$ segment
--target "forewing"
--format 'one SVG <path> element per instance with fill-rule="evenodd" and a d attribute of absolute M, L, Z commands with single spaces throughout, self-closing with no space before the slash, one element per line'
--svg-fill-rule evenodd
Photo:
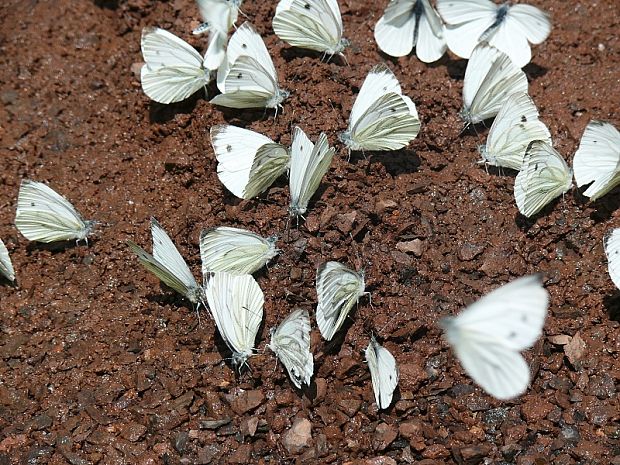
<path fill-rule="evenodd" d="M 275 243 L 244 229 L 225 227 L 219 227 L 214 229 L 202 231 L 200 239 L 200 248 L 202 264 L 202 273 L 223 271 L 238 275 L 251 274 L 264 266 L 276 254 Z"/>
<path fill-rule="evenodd" d="M 608 262 L 608 272 L 614 284 L 620 289 L 620 227 L 611 231 L 604 239 L 604 247 Z"/>
<path fill-rule="evenodd" d="M 519 25 L 508 15 L 496 29 L 492 35 L 488 38 L 488 43 L 507 55 L 516 66 L 521 68 L 531 61 L 531 49 L 526 36 L 522 31 Z"/>
<path fill-rule="evenodd" d="M 446 41 L 444 36 L 443 27 L 437 14 L 426 0 L 423 0 L 426 5 L 424 8 L 424 12 L 420 18 L 417 34 L 416 54 L 421 61 L 427 63 L 431 63 L 440 59 L 444 54 L 447 48 Z"/>
<path fill-rule="evenodd" d="M 247 56 L 260 63 L 264 70 L 263 72 L 272 77 L 272 80 L 277 80 L 277 74 L 273 62 L 261 37 L 249 22 L 244 22 L 231 37 L 228 44 L 226 61 L 229 67 L 233 65 L 241 56 Z M 218 71 L 218 87 L 223 91 L 220 86 L 220 82 L 225 80 L 226 76 L 229 72 L 228 67 L 221 67 Z"/>
<path fill-rule="evenodd" d="M 438 0 L 436 6 L 437 10 L 446 23 L 446 27 L 444 32 L 449 49 L 458 56 L 462 58 L 470 58 L 472 52 L 478 43 L 480 36 L 495 22 L 497 10 L 497 5 L 488 0 L 466 0 L 462 1 L 446 0 Z"/>
<path fill-rule="evenodd" d="M 22 180 L 19 192 L 15 223 L 18 230 L 29 240 L 44 242 L 50 242 L 84 238 L 89 228 L 72 204 L 45 184 L 29 180 Z"/>
<path fill-rule="evenodd" d="M 545 142 L 541 141 L 534 141 L 529 146 L 523 159 L 523 163 L 519 173 L 515 179 L 514 192 L 515 199 L 520 212 L 527 217 L 532 216 L 540 211 L 546 205 L 554 199 L 568 190 L 572 184 L 572 171 L 568 166 L 561 155 Z"/>
<path fill-rule="evenodd" d="M 416 22 L 416 16 L 414 12 L 414 7 L 417 0 L 394 0 L 389 3 L 384 13 L 375 26 L 374 33 L 375 40 L 382 51 L 390 56 L 399 57 L 408 55 L 412 50 L 414 45 Z"/>
<path fill-rule="evenodd" d="M 200 69 L 202 67 L 203 57 L 193 47 L 186 42 L 175 35 L 163 29 L 154 27 L 147 27 L 142 30 L 141 47 L 143 57 L 147 65 L 152 68 L 165 67 L 176 67 Z"/>
<path fill-rule="evenodd" d="M 15 281 L 15 274 L 12 262 L 10 258 L 8 250 L 3 242 L 0 238 L 0 274 L 5 276 L 9 281 Z"/>
<path fill-rule="evenodd" d="M 356 126 L 358 121 L 375 102 L 384 95 L 390 93 L 402 94 L 401 87 L 393 72 L 383 65 L 378 65 L 371 70 L 364 81 L 357 97 L 353 105 L 349 119 L 349 127 L 350 129 Z"/>
<path fill-rule="evenodd" d="M 509 22 L 514 21 L 518 25 L 529 42 L 536 44 L 540 44 L 549 36 L 551 29 L 551 22 L 550 15 L 534 6 L 526 4 L 517 4 L 510 7 L 507 15 Z"/>
<path fill-rule="evenodd" d="M 288 149 L 281 144 L 272 143 L 261 146 L 257 151 L 250 171 L 249 180 L 243 192 L 243 198 L 251 198 L 256 196 L 263 192 L 272 185 L 275 180 L 283 174 L 289 166 L 290 162 L 290 155 Z"/>

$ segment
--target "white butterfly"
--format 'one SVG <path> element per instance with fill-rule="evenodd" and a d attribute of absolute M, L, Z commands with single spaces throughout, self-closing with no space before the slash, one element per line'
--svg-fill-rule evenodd
<path fill-rule="evenodd" d="M 238 28 L 229 41 L 225 60 L 218 70 L 217 77 L 217 86 L 222 93 L 211 100 L 213 104 L 234 108 L 254 108 L 261 107 L 277 109 L 288 96 L 288 91 L 279 88 L 277 74 L 273 62 L 261 37 L 250 23 L 246 22 Z"/>
<path fill-rule="evenodd" d="M 196 281 L 191 271 L 183 258 L 168 235 L 160 225 L 155 218 L 151 218 L 151 228 L 153 243 L 153 255 L 148 253 L 132 241 L 127 241 L 130 248 L 137 256 L 140 262 L 145 268 L 156 276 L 169 287 L 185 297 L 193 303 L 200 305 L 204 299 L 204 293 L 202 288 Z"/>
<path fill-rule="evenodd" d="M 323 337 L 329 341 L 342 326 L 346 318 L 353 306 L 365 292 L 364 273 L 354 271 L 336 261 L 330 261 L 319 266 L 316 277 L 316 287 L 318 299 L 316 314 L 317 324 Z"/>
<path fill-rule="evenodd" d="M 289 149 L 280 144 L 276 143 L 267 137 L 253 131 L 229 125 L 219 125 L 211 127 L 210 133 L 212 145 L 218 162 L 217 173 L 220 180 L 235 196 L 246 199 L 253 198 L 266 190 L 288 168 L 290 161 Z"/>
<path fill-rule="evenodd" d="M 610 123 L 598 121 L 591 121 L 587 126 L 581 139 L 579 147 L 574 156 L 573 163 L 575 178 L 578 187 L 592 183 L 584 192 L 591 200 L 595 200 L 608 193 L 620 183 L 620 132 Z"/>
<path fill-rule="evenodd" d="M 528 82 L 525 73 L 513 64 L 508 56 L 494 47 L 483 42 L 475 48 L 467 65 L 465 75 L 463 87 L 463 108 L 460 114 L 463 120 L 468 124 L 475 124 L 497 115 L 504 102 L 511 94 L 520 92 L 527 93 L 528 89 Z"/>
<path fill-rule="evenodd" d="M 204 60 L 204 66 L 210 70 L 217 70 L 223 61 L 226 55 L 226 47 L 229 29 L 236 23 L 238 17 L 239 9 L 242 0 L 197 0 L 200 13 L 204 22 L 197 28 L 192 31 L 195 36 L 209 31 L 209 43 Z"/>
<path fill-rule="evenodd" d="M 568 191 L 572 185 L 572 172 L 561 155 L 546 142 L 542 141 L 534 141 L 529 146 L 523 159 L 523 163 L 519 172 L 515 179 L 514 192 L 515 199 L 520 213 L 529 218 L 537 213 L 547 204 L 560 195 Z"/>
<path fill-rule="evenodd" d="M 399 375 L 396 361 L 392 354 L 385 348 L 379 344 L 373 335 L 365 352 L 366 360 L 370 370 L 374 395 L 379 409 L 384 409 L 388 408 L 392 401 L 393 393 L 398 383 Z"/>
<path fill-rule="evenodd" d="M 276 328 L 271 328 L 271 342 L 267 345 L 276 355 L 286 368 L 289 374 L 291 380 L 296 387 L 300 389 L 302 384 L 310 385 L 312 375 L 314 371 L 313 356 L 310 350 L 310 320 L 307 310 L 296 309 Z"/>
<path fill-rule="evenodd" d="M 22 180 L 18 196 L 18 202 L 15 221 L 16 226 L 23 236 L 32 241 L 37 241 L 47 243 L 58 241 L 65 241 L 74 239 L 77 241 L 84 240 L 88 242 L 87 238 L 95 224 L 95 221 L 85 221 L 70 202 L 43 183 L 27 180 Z"/>
<path fill-rule="evenodd" d="M 281 39 L 293 46 L 322 52 L 328 55 L 340 54 L 345 47 L 349 45 L 349 41 L 342 38 L 343 30 L 342 20 L 337 0 L 280 0 L 276 9 L 276 13 L 273 19 L 273 28 L 276 35 Z"/>
<path fill-rule="evenodd" d="M 219 272 L 206 279 L 205 290 L 208 305 L 221 336 L 233 354 L 232 361 L 234 366 L 240 368 L 253 353 L 256 336 L 263 318 L 264 295 L 258 284 L 251 275 L 235 275 Z"/>
<path fill-rule="evenodd" d="M 141 47 L 145 64 L 141 70 L 141 84 L 146 95 L 154 101 L 165 104 L 182 101 L 206 86 L 210 80 L 210 72 L 205 66 L 203 58 L 191 45 L 166 30 L 154 27 L 145 27 L 142 32 Z"/>
<path fill-rule="evenodd" d="M 447 24 L 445 34 L 448 46 L 453 53 L 463 58 L 469 58 L 476 45 L 481 42 L 486 42 L 507 54 L 519 69 L 531 61 L 531 51 L 529 43 L 540 44 L 547 38 L 551 30 L 551 22 L 548 14 L 533 6 L 524 4 L 511 5 L 507 2 L 498 5 L 488 0 L 437 0 L 437 10 Z"/>
<path fill-rule="evenodd" d="M 200 248 L 203 275 L 209 272 L 228 272 L 232 274 L 251 274 L 263 267 L 280 252 L 275 245 L 277 237 L 264 238 L 247 230 L 229 227 L 220 227 L 209 230 L 203 230 L 200 237 Z"/>
<path fill-rule="evenodd" d="M 5 276 L 8 280 L 13 282 L 15 279 L 15 274 L 11 259 L 10 258 L 8 250 L 2 240 L 0 238 L 0 275 Z"/>
<path fill-rule="evenodd" d="M 347 131 L 340 134 L 339 139 L 351 150 L 366 150 L 385 151 L 401 149 L 417 136 L 420 129 L 420 122 L 415 105 L 410 98 L 402 94 L 400 85 L 393 72 L 383 65 L 378 65 L 373 68 L 367 76 L 352 108 Z"/>
<path fill-rule="evenodd" d="M 547 292 L 542 285 L 541 275 L 533 275 L 517 279 L 493 291 L 468 307 L 457 316 L 442 318 L 441 323 L 447 340 L 452 347 L 467 374 L 488 393 L 497 399 L 504 400 L 513 398 L 523 393 L 529 384 L 530 376 L 528 365 L 519 352 L 532 346 L 540 336 L 546 315 L 549 297 Z"/>
<path fill-rule="evenodd" d="M 604 239 L 604 247 L 608 262 L 608 271 L 611 278 L 616 287 L 620 288 L 620 227 L 609 232 Z"/>
<path fill-rule="evenodd" d="M 299 127 L 295 127 L 293 134 L 293 140 L 291 150 L 291 161 L 289 185 L 291 199 L 289 207 L 289 214 L 296 217 L 301 216 L 305 213 L 310 200 L 318 188 L 323 177 L 330 166 L 335 150 L 329 147 L 327 136 L 322 132 L 315 146 Z"/>
<path fill-rule="evenodd" d="M 487 138 L 487 143 L 478 147 L 484 163 L 494 166 L 503 167 L 515 170 L 520 170 L 527 146 L 534 140 L 542 140 L 552 145 L 551 136 L 547 126 L 538 119 L 539 113 L 531 98 L 525 92 L 519 92 L 511 95 L 507 98 L 493 122 Z"/>
<path fill-rule="evenodd" d="M 445 52 L 447 47 L 443 31 L 444 27 L 437 13 L 433 8 L 429 0 L 391 0 L 384 13 L 375 26 L 374 37 L 380 49 L 390 56 L 399 57 L 409 55 L 415 45 L 416 54 L 421 61 L 429 63 L 439 60 Z"/>

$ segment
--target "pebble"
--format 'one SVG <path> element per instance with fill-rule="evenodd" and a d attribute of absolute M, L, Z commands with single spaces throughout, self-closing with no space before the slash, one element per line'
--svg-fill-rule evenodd
<path fill-rule="evenodd" d="M 198 425 L 200 429 L 204 429 L 211 430 L 216 429 L 227 424 L 231 422 L 231 418 L 227 417 L 217 420 L 201 420 Z"/>
<path fill-rule="evenodd" d="M 549 414 L 553 408 L 553 404 L 546 400 L 542 398 L 536 397 L 532 397 L 526 402 L 521 405 L 521 415 L 527 423 L 534 423 L 545 418 Z"/>
<path fill-rule="evenodd" d="M 564 347 L 564 351 L 569 361 L 573 367 L 578 368 L 578 364 L 582 358 L 585 353 L 586 344 L 580 336 L 578 331 Z"/>
<path fill-rule="evenodd" d="M 236 414 L 242 415 L 252 410 L 261 405 L 264 400 L 264 393 L 260 390 L 250 390 L 241 392 L 236 396 L 235 396 L 231 404 L 231 407 Z"/>
<path fill-rule="evenodd" d="M 243 435 L 253 437 L 258 427 L 259 419 L 257 416 L 253 416 L 244 419 L 240 425 L 240 430 Z"/>
<path fill-rule="evenodd" d="M 300 453 L 304 448 L 309 446 L 312 438 L 312 425 L 310 421 L 304 418 L 296 418 L 292 426 L 282 437 L 282 443 L 289 453 L 294 454 Z"/>
<path fill-rule="evenodd" d="M 381 451 L 387 448 L 396 438 L 398 434 L 398 430 L 394 426 L 384 423 L 380 423 L 375 429 L 372 440 L 372 445 L 374 450 Z"/>
<path fill-rule="evenodd" d="M 418 238 L 413 240 L 400 242 L 396 244 L 396 249 L 402 252 L 406 253 L 410 253 L 419 258 L 422 254 L 424 249 L 424 242 Z"/>
<path fill-rule="evenodd" d="M 485 246 L 480 244 L 475 244 L 466 242 L 459 248 L 458 253 L 458 258 L 462 261 L 470 261 L 482 254 L 485 249 Z"/>
<path fill-rule="evenodd" d="M 135 442 L 141 439 L 145 434 L 147 430 L 146 426 L 138 423 L 133 422 L 123 426 L 120 431 L 121 437 L 131 442 Z"/>
<path fill-rule="evenodd" d="M 228 458 L 228 463 L 241 464 L 245 464 L 250 463 L 251 459 L 252 449 L 252 445 L 248 444 L 240 444 Z"/>

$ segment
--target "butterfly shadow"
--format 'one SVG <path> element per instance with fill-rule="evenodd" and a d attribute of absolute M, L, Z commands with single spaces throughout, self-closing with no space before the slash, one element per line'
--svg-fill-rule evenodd
<path fill-rule="evenodd" d="M 322 351 L 323 355 L 335 355 L 339 353 L 345 340 L 349 330 L 355 321 L 354 317 L 358 310 L 355 305 L 355 307 L 351 309 L 341 328 L 335 334 L 331 341 L 327 341 L 324 345 Z"/>
<path fill-rule="evenodd" d="M 159 286 L 161 292 L 148 294 L 145 298 L 151 303 L 155 304 L 161 307 L 165 306 L 169 306 L 177 308 L 184 308 L 188 310 L 188 312 L 195 314 L 196 312 L 195 306 L 188 300 L 180 295 L 175 291 L 160 281 Z"/>
<path fill-rule="evenodd" d="M 217 106 L 217 107 L 221 112 L 223 118 L 228 124 L 244 128 L 252 122 L 259 121 L 267 121 L 270 119 L 275 118 L 273 115 L 273 109 L 269 108 L 244 108 L 240 109 Z"/>
<path fill-rule="evenodd" d="M 82 241 L 78 242 L 74 240 L 69 240 L 65 241 L 59 241 L 47 243 L 31 241 L 27 244 L 26 249 L 27 253 L 31 253 L 35 251 L 45 250 L 50 252 L 53 254 L 64 252 L 68 250 L 79 250 L 78 248 L 85 245 Z M 93 246 L 98 243 L 98 239 L 90 238 L 86 247 L 88 248 Z"/>
<path fill-rule="evenodd" d="M 335 63 L 343 66 L 347 65 L 346 58 L 339 54 L 329 55 L 325 55 L 324 53 L 311 50 L 293 47 L 285 47 L 280 50 L 280 55 L 285 61 L 289 62 L 297 58 L 309 58 L 314 60 L 318 59 L 322 62 L 329 63 Z M 342 53 L 346 53 L 346 51 Z"/>
<path fill-rule="evenodd" d="M 448 74 L 451 79 L 458 80 L 464 80 L 468 60 L 459 58 L 456 59 L 451 57 L 446 52 L 440 61 L 428 65 L 432 67 L 445 66 Z"/>
<path fill-rule="evenodd" d="M 529 80 L 531 81 L 546 75 L 548 71 L 548 69 L 530 61 L 523 69 Z"/>
<path fill-rule="evenodd" d="M 555 208 L 558 202 L 563 201 L 561 196 L 554 199 L 550 202 L 537 213 L 531 217 L 527 217 L 523 215 L 519 212 L 515 214 L 515 223 L 522 232 L 527 233 L 536 223 L 539 218 L 549 215 Z"/>
<path fill-rule="evenodd" d="M 576 193 L 577 200 L 586 203 L 591 202 L 594 209 L 590 215 L 590 217 L 596 224 L 606 222 L 612 218 L 614 213 L 620 206 L 620 189 L 614 189 L 609 193 L 598 199 L 593 202 L 587 197 L 582 194 L 583 188 Z"/>
<path fill-rule="evenodd" d="M 355 163 L 361 160 L 366 160 L 369 162 L 366 169 L 368 175 L 371 168 L 371 162 L 377 162 L 383 165 L 388 173 L 392 176 L 396 176 L 408 173 L 416 173 L 421 165 L 421 161 L 415 150 L 405 149 L 394 151 L 357 151 L 351 152 L 350 162 Z"/>
<path fill-rule="evenodd" d="M 618 291 L 613 294 L 607 296 L 603 298 L 603 304 L 610 319 L 617 322 L 620 322 L 620 291 Z"/>
<path fill-rule="evenodd" d="M 3 286 L 10 287 L 14 289 L 20 288 L 19 287 L 17 280 L 17 276 L 14 281 L 11 281 L 3 275 L 0 275 L 0 287 L 5 287 Z"/>
<path fill-rule="evenodd" d="M 149 123 L 165 123 L 174 119 L 179 114 L 191 114 L 194 110 L 199 100 L 206 97 L 202 91 L 199 91 L 183 101 L 169 104 L 162 104 L 154 101 L 150 101 L 149 108 Z"/>

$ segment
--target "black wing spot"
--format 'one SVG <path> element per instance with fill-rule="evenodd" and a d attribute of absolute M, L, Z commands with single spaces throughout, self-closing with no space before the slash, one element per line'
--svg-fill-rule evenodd
<path fill-rule="evenodd" d="M 242 73 L 238 73 L 237 78 L 240 79 L 244 76 L 243 75 Z"/>
<path fill-rule="evenodd" d="M 304 6 L 305 9 L 310 10 L 311 8 L 309 3 L 306 3 Z"/>
<path fill-rule="evenodd" d="M 229 143 L 226 147 L 227 152 L 231 152 L 232 151 L 232 147 Z"/>
<path fill-rule="evenodd" d="M 383 91 L 387 91 L 387 87 L 385 85 L 383 88 Z"/>
<path fill-rule="evenodd" d="M 244 43 L 241 45 L 243 49 L 247 49 L 247 44 Z"/>
<path fill-rule="evenodd" d="M 524 115 L 522 115 L 521 118 L 521 122 L 527 122 L 527 117 Z"/>
<path fill-rule="evenodd" d="M 300 151 L 303 151 L 304 147 L 303 149 L 303 145 L 300 146 Z"/>
<path fill-rule="evenodd" d="M 508 337 L 510 338 L 508 339 L 514 339 L 517 335 L 517 333 L 513 331 L 511 332 L 510 333 Z"/>
<path fill-rule="evenodd" d="M 35 205 L 35 202 L 31 202 L 30 205 L 31 207 L 35 207 L 36 203 Z"/>

